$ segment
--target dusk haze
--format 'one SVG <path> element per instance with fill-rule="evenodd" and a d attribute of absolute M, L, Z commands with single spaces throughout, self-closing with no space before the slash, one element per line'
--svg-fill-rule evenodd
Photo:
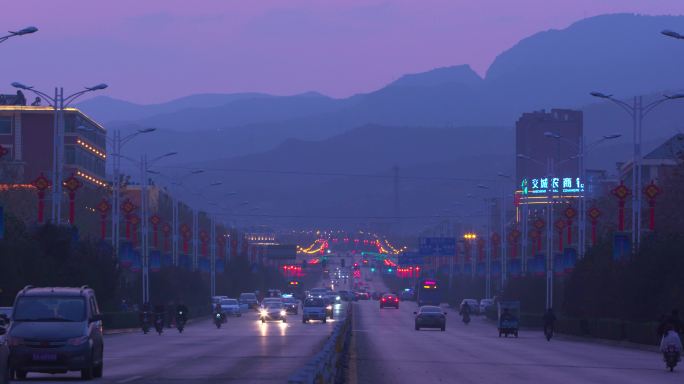
<path fill-rule="evenodd" d="M 684 328 L 684 88 L 684 0 L 187 0 L 53 1 L 23 0 L 4 3 L 0 11 L 0 274 L 0 384 L 15 382 L 187 383 L 390 384 L 418 383 L 601 384 L 680 383 Z"/>

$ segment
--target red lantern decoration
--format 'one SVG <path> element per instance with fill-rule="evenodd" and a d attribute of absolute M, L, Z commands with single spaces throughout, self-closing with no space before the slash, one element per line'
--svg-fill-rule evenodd
<path fill-rule="evenodd" d="M 501 236 L 496 232 L 492 234 L 491 238 L 493 250 L 492 253 L 492 257 L 496 259 L 497 257 L 498 259 L 498 252 L 501 239 Z"/>
<path fill-rule="evenodd" d="M 622 181 L 621 181 L 620 185 L 613 189 L 611 192 L 618 200 L 619 204 L 618 217 L 618 231 L 624 231 L 624 210 L 625 202 L 626 198 L 630 195 L 631 191 L 624 185 Z"/>
<path fill-rule="evenodd" d="M 201 246 L 201 252 L 203 256 L 206 256 L 207 254 L 207 243 L 209 239 L 209 237 L 206 231 L 201 231 L 199 235 L 200 236 Z"/>
<path fill-rule="evenodd" d="M 662 193 L 662 189 L 657 186 L 652 180 L 651 183 L 644 188 L 644 195 L 647 197 L 649 205 L 649 230 L 653 232 L 655 225 L 655 207 L 656 197 Z"/>
<path fill-rule="evenodd" d="M 1 144 L 0 147 L 0 159 L 5 156 L 9 153 L 9 150 L 3 146 Z"/>
<path fill-rule="evenodd" d="M 75 203 L 74 205 L 75 197 L 75 192 L 83 185 L 73 174 L 64 181 L 64 187 L 67 189 L 69 198 L 69 223 L 74 226 L 75 216 Z"/>
<path fill-rule="evenodd" d="M 477 241 L 478 259 L 479 263 L 480 262 L 484 260 L 484 250 L 485 242 L 483 238 L 479 238 Z"/>
<path fill-rule="evenodd" d="M 182 226 L 181 224 L 180 230 L 183 240 L 183 252 L 184 254 L 188 254 L 189 244 L 190 233 L 190 229 L 188 225 L 187 224 L 183 224 Z"/>
<path fill-rule="evenodd" d="M 172 228 L 170 224 L 169 223 L 165 223 L 162 227 L 162 231 L 164 235 L 164 251 L 167 252 L 169 251 L 169 236 L 172 230 Z"/>
<path fill-rule="evenodd" d="M 559 246 L 559 251 L 563 253 L 563 231 L 565 227 L 565 221 L 561 219 L 559 219 L 555 221 L 554 226 L 558 232 Z"/>
<path fill-rule="evenodd" d="M 101 220 L 101 240 L 104 240 L 106 236 L 105 237 L 106 231 L 106 221 L 107 215 L 111 208 L 111 206 L 105 198 L 103 198 L 100 202 L 96 207 L 96 208 L 100 214 Z"/>
<path fill-rule="evenodd" d="M 150 223 L 152 224 L 153 230 L 153 247 L 158 248 L 158 226 L 161 222 L 161 218 L 157 215 L 154 215 L 150 217 Z"/>
<path fill-rule="evenodd" d="M 588 212 L 592 226 L 592 245 L 595 245 L 597 240 L 597 236 L 596 229 L 598 219 L 601 215 L 601 211 L 596 207 L 592 207 Z"/>
<path fill-rule="evenodd" d="M 565 209 L 564 214 L 565 215 L 567 222 L 567 243 L 569 247 L 572 242 L 572 221 L 577 214 L 577 211 L 571 206 L 569 206 Z"/>
<path fill-rule="evenodd" d="M 136 207 L 130 200 L 131 199 L 126 199 L 122 205 L 122 209 L 125 214 L 126 226 L 126 238 L 129 242 L 131 238 L 131 216 Z"/>
<path fill-rule="evenodd" d="M 511 258 L 515 259 L 516 257 L 517 259 L 517 243 L 519 238 L 521 234 L 520 231 L 515 228 L 509 232 L 508 236 L 508 240 L 511 245 Z"/>
<path fill-rule="evenodd" d="M 137 215 L 133 214 L 130 217 L 130 222 L 132 226 L 132 246 L 135 248 L 137 244 L 137 227 L 141 220 L 140 219 Z"/>
<path fill-rule="evenodd" d="M 32 183 L 38 192 L 38 223 L 41 224 L 44 222 L 44 207 L 45 191 L 52 186 L 50 182 L 42 173 Z"/>

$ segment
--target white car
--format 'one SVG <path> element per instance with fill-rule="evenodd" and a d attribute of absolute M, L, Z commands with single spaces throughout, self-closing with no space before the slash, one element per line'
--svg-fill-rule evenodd
<path fill-rule="evenodd" d="M 492 299 L 481 299 L 479 305 L 479 313 L 481 314 L 485 314 L 487 309 L 488 308 L 494 304 L 494 300 Z"/>
<path fill-rule="evenodd" d="M 235 316 L 239 317 L 242 315 L 242 311 L 240 303 L 235 299 L 226 298 L 221 300 L 220 305 L 223 313 L 229 316 Z"/>

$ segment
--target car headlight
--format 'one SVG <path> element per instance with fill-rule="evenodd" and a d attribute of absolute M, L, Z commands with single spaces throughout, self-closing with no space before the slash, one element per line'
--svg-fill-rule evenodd
<path fill-rule="evenodd" d="M 341 299 L 341 297 L 340 296 L 336 296 L 336 301 L 340 301 Z"/>
<path fill-rule="evenodd" d="M 264 309 L 260 310 L 261 317 L 262 316 L 266 316 L 268 315 L 268 311 Z"/>
<path fill-rule="evenodd" d="M 286 315 L 286 311 L 285 310 L 281 310 L 280 314 L 281 316 L 285 316 Z"/>
<path fill-rule="evenodd" d="M 89 341 L 89 337 L 87 336 L 82 336 L 80 337 L 72 338 L 67 340 L 68 345 L 77 346 L 87 343 Z"/>
<path fill-rule="evenodd" d="M 332 310 L 332 305 L 328 305 L 327 307 L 326 305 L 326 310 Z"/>

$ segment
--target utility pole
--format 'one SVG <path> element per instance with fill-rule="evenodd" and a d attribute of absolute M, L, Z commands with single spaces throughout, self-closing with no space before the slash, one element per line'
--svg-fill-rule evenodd
<path fill-rule="evenodd" d="M 199 213 L 197 209 L 193 207 L 193 211 L 192 236 L 193 236 L 192 243 L 193 241 L 192 248 L 192 260 L 193 270 L 198 270 L 198 249 L 199 227 Z"/>
<path fill-rule="evenodd" d="M 148 205 L 147 176 L 147 156 L 142 154 L 141 161 L 141 199 L 141 238 L 142 260 L 142 273 L 143 295 L 143 303 L 147 303 L 150 299 L 149 290 L 149 255 L 148 232 L 149 209 Z"/>
<path fill-rule="evenodd" d="M 399 168 L 397 164 L 393 168 L 394 178 L 393 176 L 394 182 L 394 214 L 396 222 L 396 231 L 401 232 L 400 206 L 399 189 Z"/>
<path fill-rule="evenodd" d="M 211 280 L 210 284 L 211 296 L 216 296 L 216 240 L 216 227 L 214 218 L 212 217 L 210 220 L 210 237 L 211 241 L 210 248 L 210 268 Z"/>

